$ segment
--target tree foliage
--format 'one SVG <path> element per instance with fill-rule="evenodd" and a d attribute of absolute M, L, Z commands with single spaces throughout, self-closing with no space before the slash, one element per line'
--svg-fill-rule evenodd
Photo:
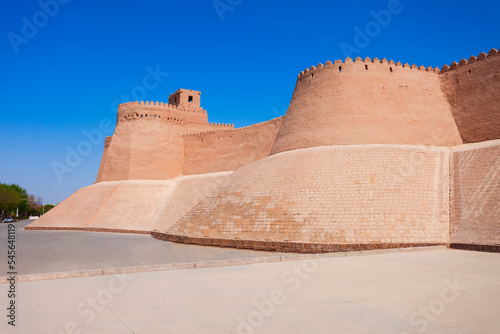
<path fill-rule="evenodd" d="M 28 208 L 28 194 L 26 190 L 18 185 L 14 184 L 8 184 L 0 183 L 0 210 L 1 214 L 5 216 L 8 213 L 14 211 L 18 209 L 22 212 Z"/>

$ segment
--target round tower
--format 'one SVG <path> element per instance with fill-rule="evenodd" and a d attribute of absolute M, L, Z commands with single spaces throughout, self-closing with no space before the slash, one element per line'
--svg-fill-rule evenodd
<path fill-rule="evenodd" d="M 358 57 L 355 61 L 348 58 L 344 61 L 327 62 L 325 66 L 320 64 L 304 71 L 299 74 L 290 106 L 273 147 L 272 154 L 297 149 L 319 146 L 363 144 L 398 144 L 447 146 L 460 145 L 462 141 L 450 109 L 440 87 L 439 70 L 420 66 L 397 63 L 391 61 L 365 58 L 365 61 Z"/>

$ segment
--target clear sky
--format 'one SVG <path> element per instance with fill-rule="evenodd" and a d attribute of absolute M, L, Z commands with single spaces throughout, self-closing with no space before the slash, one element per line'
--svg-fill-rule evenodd
<path fill-rule="evenodd" d="M 117 101 L 140 100 L 165 101 L 178 87 L 202 91 L 202 105 L 208 112 L 210 122 L 232 123 L 239 127 L 281 116 L 288 108 L 298 72 L 313 65 L 350 56 L 387 58 L 405 63 L 437 67 L 500 47 L 500 6 L 497 0 L 470 1 L 388 0 L 328 1 L 212 0 L 152 1 L 41 0 L 5 1 L 0 16 L 1 37 L 0 41 L 1 61 L 0 182 L 16 183 L 42 198 L 45 203 L 58 203 L 80 188 L 95 182 L 103 149 L 103 136 L 112 135 L 116 119 Z M 80 154 L 67 160 L 72 151 Z M 102 126 L 107 120 L 111 120 L 112 126 Z M 93 133 L 92 141 L 87 139 L 86 134 Z"/>

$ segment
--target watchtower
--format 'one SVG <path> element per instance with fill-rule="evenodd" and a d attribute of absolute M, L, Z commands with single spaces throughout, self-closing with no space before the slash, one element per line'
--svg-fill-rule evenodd
<path fill-rule="evenodd" d="M 179 89 L 169 97 L 168 102 L 169 104 L 179 106 L 200 108 L 201 106 L 200 100 L 201 92 L 192 90 L 183 89 Z"/>

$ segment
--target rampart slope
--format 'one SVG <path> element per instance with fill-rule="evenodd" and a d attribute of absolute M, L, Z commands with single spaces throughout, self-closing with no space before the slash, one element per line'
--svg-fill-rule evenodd
<path fill-rule="evenodd" d="M 197 244 L 284 251 L 309 252 L 324 252 L 352 249 L 371 249 L 447 243 L 449 239 L 448 204 L 448 164 L 449 150 L 445 148 L 417 146 L 369 145 L 348 145 L 342 146 L 317 147 L 280 153 L 247 165 L 237 170 L 220 190 L 208 196 L 170 228 L 162 233 L 152 233 L 155 237 L 165 240 Z"/>

